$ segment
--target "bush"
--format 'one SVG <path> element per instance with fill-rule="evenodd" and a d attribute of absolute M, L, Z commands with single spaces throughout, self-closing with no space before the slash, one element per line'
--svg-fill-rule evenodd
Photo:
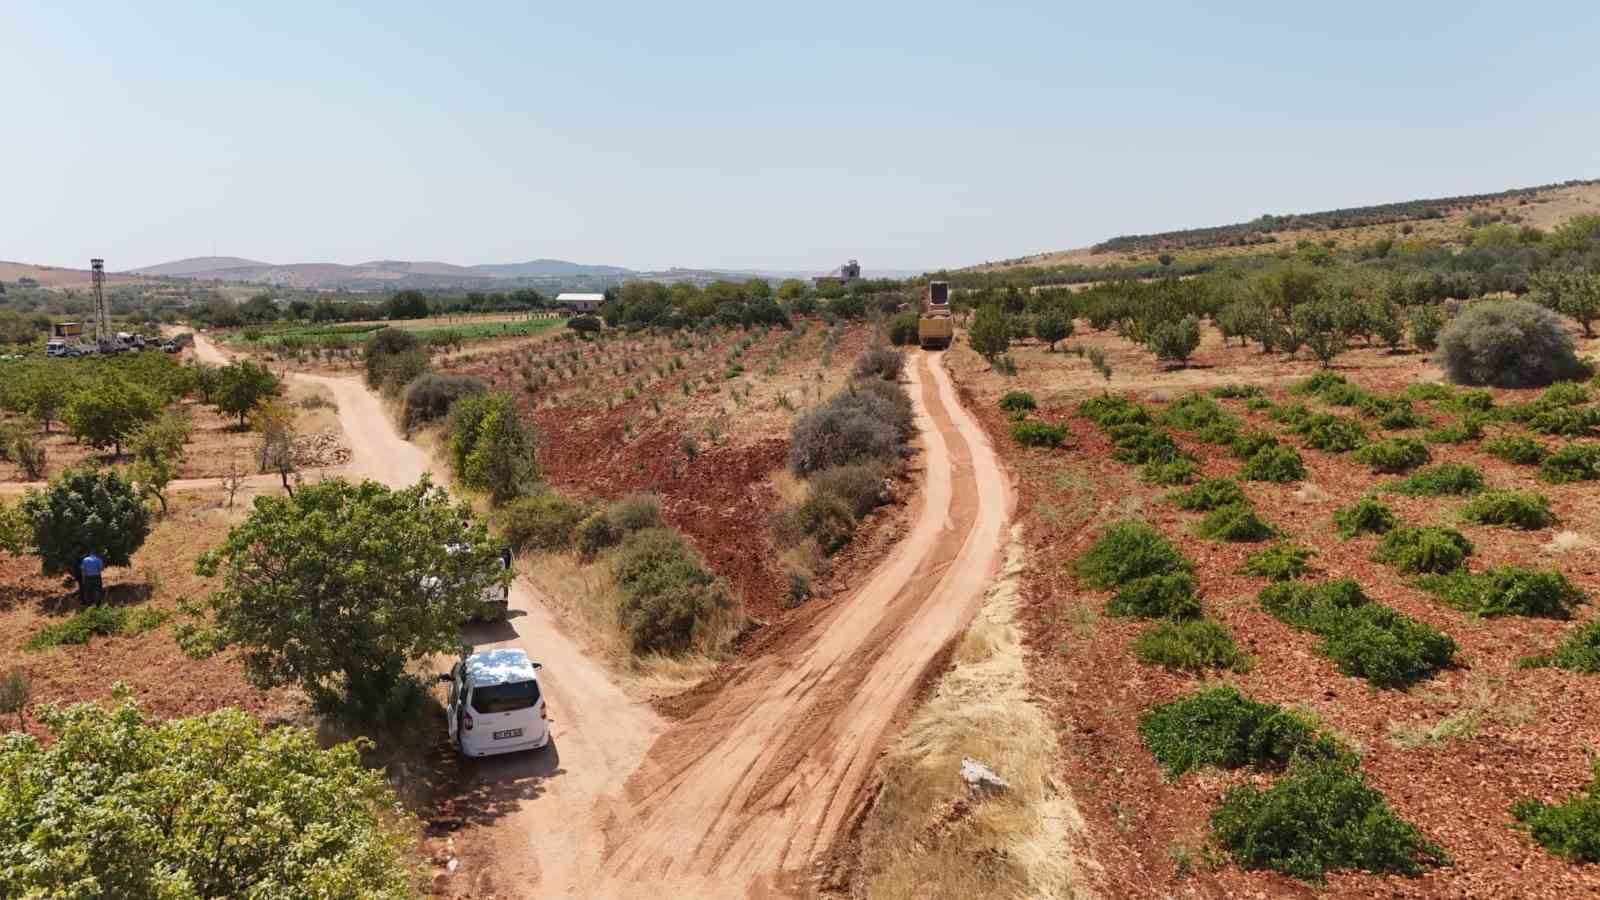
<path fill-rule="evenodd" d="M 1506 434 L 1491 440 L 1484 445 L 1483 449 L 1490 454 L 1507 462 L 1520 465 L 1539 465 L 1549 455 L 1549 451 L 1541 444 L 1525 435 Z"/>
<path fill-rule="evenodd" d="M 1230 383 L 1213 388 L 1210 393 L 1214 397 L 1221 399 L 1250 399 L 1264 396 L 1264 392 L 1261 386 L 1236 383 Z"/>
<path fill-rule="evenodd" d="M 462 397 L 482 395 L 488 388 L 478 377 L 428 372 L 416 377 L 406 385 L 403 395 L 401 418 L 402 428 L 408 431 L 423 423 L 446 418 L 453 404 Z"/>
<path fill-rule="evenodd" d="M 835 496 L 843 500 L 854 518 L 860 519 L 884 502 L 884 484 L 886 473 L 881 466 L 869 463 L 859 463 L 832 467 L 813 474 L 809 480 L 810 488 L 813 492 Z"/>
<path fill-rule="evenodd" d="M 1408 386 L 1399 392 L 1398 397 L 1415 402 L 1436 402 L 1452 400 L 1456 393 L 1448 386 L 1440 383 L 1432 382 L 1419 382 Z"/>
<path fill-rule="evenodd" d="M 1483 420 L 1480 415 L 1470 414 L 1462 416 L 1450 424 L 1431 430 L 1424 435 L 1424 440 L 1430 443 L 1441 444 L 1458 444 L 1479 439 L 1483 434 Z"/>
<path fill-rule="evenodd" d="M 1495 403 L 1493 394 L 1485 389 L 1480 388 L 1463 391 L 1455 394 L 1441 401 L 1440 405 L 1444 408 L 1463 414 L 1474 413 L 1487 413 L 1494 409 Z"/>
<path fill-rule="evenodd" d="M 844 391 L 826 404 L 806 411 L 798 417 L 792 429 L 789 466 L 798 474 L 805 475 L 827 468 L 863 460 L 892 461 L 898 459 L 902 438 L 894 423 L 868 408 L 870 403 L 840 401 Z"/>
<path fill-rule="evenodd" d="M 1154 420 L 1148 409 L 1123 397 L 1109 394 L 1103 394 L 1081 402 L 1077 410 L 1079 415 L 1092 421 L 1100 428 L 1107 429 L 1118 425 L 1135 424 L 1151 424 Z"/>
<path fill-rule="evenodd" d="M 1032 393 L 1024 391 L 1012 390 L 1002 396 L 998 404 L 1002 410 L 1013 413 L 1018 413 L 1032 411 L 1038 407 Z"/>
<path fill-rule="evenodd" d="M 1600 445 L 1569 443 L 1546 457 L 1540 464 L 1540 479 L 1548 483 L 1561 484 L 1600 479 Z"/>
<path fill-rule="evenodd" d="M 1412 619 L 1383 604 L 1372 602 L 1353 579 L 1343 579 L 1312 585 L 1296 582 L 1278 582 L 1263 589 L 1258 596 L 1260 606 L 1281 621 L 1324 638 L 1316 651 L 1334 661 L 1342 673 L 1363 678 L 1381 688 L 1401 688 L 1451 663 L 1457 647 L 1452 639 L 1428 625 Z"/>
<path fill-rule="evenodd" d="M 1567 619 L 1579 605 L 1587 602 L 1587 596 L 1557 571 L 1537 571 L 1514 565 L 1507 565 L 1472 574 L 1457 572 L 1452 574 L 1427 576 L 1419 580 L 1420 585 L 1453 607 L 1485 617 L 1508 615 L 1533 616 Z"/>
<path fill-rule="evenodd" d="M 635 531 L 664 527 L 659 500 L 655 495 L 635 492 L 584 518 L 578 523 L 574 536 L 579 553 L 586 557 L 592 557 L 602 550 L 615 545 Z"/>
<path fill-rule="evenodd" d="M 1363 497 L 1349 507 L 1338 510 L 1333 514 L 1338 535 L 1345 539 L 1350 539 L 1362 534 L 1386 534 L 1398 525 L 1397 517 L 1387 505 L 1372 497 Z"/>
<path fill-rule="evenodd" d="M 1392 473 L 1402 473 L 1427 463 L 1431 457 L 1425 445 L 1419 439 L 1400 437 L 1386 439 L 1366 445 L 1355 452 L 1354 458 L 1372 468 L 1375 472 Z"/>
<path fill-rule="evenodd" d="M 1273 581 L 1288 581 L 1303 577 L 1309 570 L 1309 559 L 1317 554 L 1310 549 L 1291 543 L 1278 543 L 1249 555 L 1239 569 L 1241 574 L 1267 578 Z"/>
<path fill-rule="evenodd" d="M 1198 618 L 1202 611 L 1195 593 L 1195 580 L 1188 571 L 1173 571 L 1160 574 L 1149 575 L 1128 581 L 1108 603 L 1106 609 L 1108 615 L 1123 617 L 1184 619 Z"/>
<path fill-rule="evenodd" d="M 1023 446 L 1057 448 L 1061 447 L 1065 440 L 1066 430 L 1064 425 L 1027 421 L 1013 423 L 1011 427 L 1011 436 L 1016 443 Z"/>
<path fill-rule="evenodd" d="M 1236 503 L 1216 508 L 1209 512 L 1196 527 L 1196 533 L 1205 538 L 1230 542 L 1255 542 L 1274 537 L 1277 533 L 1276 529 L 1259 518 L 1253 507 L 1247 503 Z"/>
<path fill-rule="evenodd" d="M 1467 521 L 1480 524 L 1509 526 L 1525 530 L 1538 530 L 1554 524 L 1556 520 L 1547 497 L 1534 492 L 1492 491 L 1470 500 L 1461 509 L 1462 517 Z"/>
<path fill-rule="evenodd" d="M 1230 452 L 1236 458 L 1243 460 L 1248 460 L 1264 448 L 1278 446 L 1278 438 L 1269 432 L 1258 430 L 1254 430 L 1236 436 L 1230 446 Z"/>
<path fill-rule="evenodd" d="M 1526 301 L 1491 301 L 1472 305 L 1442 329 L 1439 335 L 1439 359 L 1451 380 L 1459 384 L 1519 387 L 1542 385 L 1579 376 L 1581 368 L 1565 325 L 1557 314 Z"/>
<path fill-rule="evenodd" d="M 833 494 L 811 489 L 791 513 L 793 527 L 798 533 L 811 537 L 824 555 L 832 555 L 845 546 L 853 535 L 856 523 L 850 504 L 843 498 Z"/>
<path fill-rule="evenodd" d="M 541 493 L 517 499 L 501 510 L 499 520 L 505 540 L 517 552 L 532 549 L 547 551 L 560 551 L 571 547 L 576 529 L 584 515 L 579 505 L 555 493 Z"/>
<path fill-rule="evenodd" d="M 1209 477 L 1202 480 L 1186 490 L 1170 494 L 1168 499 L 1180 508 L 1188 510 L 1209 511 L 1225 506 L 1246 503 L 1248 499 L 1237 482 L 1232 479 L 1220 477 Z"/>
<path fill-rule="evenodd" d="M 1346 759 L 1320 759 L 1297 763 L 1289 773 L 1264 790 L 1248 784 L 1230 789 L 1210 818 L 1216 838 L 1237 864 L 1246 869 L 1268 869 L 1308 881 L 1321 882 L 1328 870 L 1356 869 L 1377 873 L 1421 874 L 1426 868 L 1449 864 L 1443 849 L 1425 839 L 1417 828 L 1396 815 L 1381 793 L 1368 786 L 1357 768 Z"/>
<path fill-rule="evenodd" d="M 1592 620 L 1573 629 L 1557 646 L 1553 654 L 1533 660 L 1536 664 L 1551 666 L 1568 670 L 1587 673 L 1600 673 L 1600 620 Z"/>
<path fill-rule="evenodd" d="M 1155 426 L 1143 424 L 1125 424 L 1111 427 L 1108 431 L 1114 446 L 1113 458 L 1124 463 L 1135 464 L 1145 464 L 1153 462 L 1167 462 L 1184 458 L 1185 455 L 1168 433 Z"/>
<path fill-rule="evenodd" d="M 1374 554 L 1374 560 L 1391 564 L 1404 574 L 1447 574 L 1462 568 L 1466 559 L 1474 551 L 1471 542 L 1455 529 L 1442 526 L 1397 527 L 1386 534 Z"/>
<path fill-rule="evenodd" d="M 728 603 L 719 585 L 677 534 L 667 528 L 653 527 L 633 532 L 624 539 L 611 567 L 620 592 L 618 615 L 635 654 L 683 652 L 691 647 L 705 622 Z"/>
<path fill-rule="evenodd" d="M 1482 491 L 1485 483 L 1481 472 L 1474 467 L 1466 464 L 1447 462 L 1419 471 L 1407 478 L 1389 485 L 1390 490 L 1410 496 L 1468 495 Z"/>
<path fill-rule="evenodd" d="M 1152 527 L 1142 522 L 1126 521 L 1110 525 L 1089 549 L 1073 565 L 1074 573 L 1090 587 L 1104 589 L 1119 586 L 1146 576 L 1191 571 L 1191 566 L 1176 547 Z"/>
<path fill-rule="evenodd" d="M 1172 402 L 1160 414 L 1158 421 L 1162 424 L 1195 434 L 1208 443 L 1231 443 L 1237 435 L 1238 420 L 1207 394 L 1191 393 Z"/>
<path fill-rule="evenodd" d="M 1320 734 L 1308 720 L 1277 705 L 1246 699 L 1231 685 L 1219 685 L 1149 709 L 1139 716 L 1138 730 L 1143 744 L 1154 756 L 1167 778 L 1174 779 L 1194 769 L 1210 766 L 1226 769 L 1251 768 L 1267 771 L 1283 770 L 1297 755 L 1312 758 L 1338 758 L 1344 755 L 1334 740 Z"/>
<path fill-rule="evenodd" d="M 884 347 L 874 347 L 865 351 L 855 360 L 852 370 L 852 377 L 858 379 L 875 378 L 892 382 L 897 381 L 903 371 L 905 359 L 904 354 L 900 351 Z"/>
<path fill-rule="evenodd" d="M 1199 471 L 1199 466 L 1193 459 L 1181 458 L 1171 461 L 1147 463 L 1141 470 L 1141 480 L 1147 483 L 1172 486 L 1190 483 Z"/>
<path fill-rule="evenodd" d="M 325 897 L 358 895 L 377 900 L 415 897 L 414 849 L 405 835 L 397 798 L 381 773 L 360 758 L 371 742 L 362 739 L 323 749 L 312 731 L 293 727 L 267 727 L 254 715 L 233 708 L 181 719 L 148 718 L 119 683 L 110 703 L 45 708 L 39 717 L 49 735 L 43 739 L 13 733 L 0 755 L 6 776 L 0 794 L 7 831 L 7 864 L 0 872 L 0 895 L 15 897 Z"/>
<path fill-rule="evenodd" d="M 1247 667 L 1247 660 L 1239 651 L 1225 626 L 1211 619 L 1196 619 L 1182 622 L 1166 621 L 1159 622 L 1142 631 L 1135 640 L 1133 647 L 1136 658 L 1143 664 L 1160 665 L 1172 671 L 1199 673 L 1213 668 L 1242 670 Z"/>
<path fill-rule="evenodd" d="M 586 558 L 592 558 L 601 551 L 615 545 L 622 538 L 610 521 L 603 510 L 592 513 L 580 520 L 574 531 L 574 540 L 579 554 Z"/>
<path fill-rule="evenodd" d="M 1279 483 L 1287 483 L 1302 480 L 1305 476 L 1305 470 L 1302 458 L 1296 448 L 1285 446 L 1272 446 L 1263 448 L 1253 455 L 1240 470 L 1239 476 L 1246 480 Z"/>
<path fill-rule="evenodd" d="M 1423 427 L 1431 423 L 1431 419 L 1416 412 L 1409 401 L 1400 400 L 1393 402 L 1376 414 L 1376 422 L 1379 427 L 1386 430 L 1399 430 Z"/>
<path fill-rule="evenodd" d="M 1350 387 L 1347 379 L 1340 375 L 1327 371 L 1319 371 L 1290 387 L 1291 393 L 1306 396 L 1319 396 L 1336 389 Z"/>
<path fill-rule="evenodd" d="M 1294 429 L 1304 437 L 1307 446 L 1327 452 L 1341 453 L 1360 448 L 1366 441 L 1365 431 L 1360 423 L 1354 420 L 1328 414 L 1318 413 L 1311 416 Z"/>
<path fill-rule="evenodd" d="M 914 311 L 904 311 L 890 319 L 888 327 L 888 338 L 891 344 L 898 346 L 915 345 L 920 342 L 919 325 L 919 315 Z"/>
<path fill-rule="evenodd" d="M 364 344 L 364 356 L 368 386 L 377 389 L 389 390 L 406 384 L 427 368 L 428 354 L 415 334 L 403 328 L 382 328 L 375 332 Z"/>
<path fill-rule="evenodd" d="M 143 633 L 158 626 L 168 618 L 168 613 L 146 607 L 132 607 L 96 605 L 81 610 L 68 619 L 48 625 L 31 636 L 24 644 L 25 649 L 36 651 L 63 645 L 87 645 L 93 637 Z"/>
<path fill-rule="evenodd" d="M 1590 863 L 1600 862 L 1600 760 L 1591 764 L 1593 779 L 1575 796 L 1563 803 L 1549 804 L 1533 799 L 1517 802 L 1512 809 L 1513 816 L 1541 846 L 1567 860 Z"/>

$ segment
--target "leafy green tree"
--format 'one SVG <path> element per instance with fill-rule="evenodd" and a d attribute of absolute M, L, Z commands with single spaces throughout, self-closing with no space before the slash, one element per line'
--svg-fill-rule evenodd
<path fill-rule="evenodd" d="M 493 505 L 500 506 L 525 493 L 539 478 L 535 455 L 536 439 L 532 431 L 519 417 L 514 398 L 502 392 L 490 392 L 458 400 L 452 408 L 449 418 L 449 448 L 453 469 L 463 485 L 488 492 Z"/>
<path fill-rule="evenodd" d="M 1341 324 L 1341 305 L 1339 301 L 1324 297 L 1297 306 L 1292 312 L 1292 324 L 1296 332 L 1324 368 L 1329 367 L 1334 359 L 1346 350 L 1347 342 L 1346 333 Z"/>
<path fill-rule="evenodd" d="M 1538 274 L 1533 278 L 1534 298 L 1541 305 L 1574 319 L 1582 326 L 1585 337 L 1594 337 L 1592 322 L 1600 316 L 1600 274 L 1576 271 L 1556 271 Z"/>
<path fill-rule="evenodd" d="M 1445 324 L 1445 316 L 1436 304 L 1423 304 L 1412 309 L 1408 318 L 1413 344 L 1422 352 L 1431 352 L 1437 349 L 1439 334 Z"/>
<path fill-rule="evenodd" d="M 279 474 L 283 488 L 287 494 L 293 494 L 290 476 L 296 473 L 295 444 L 297 436 L 294 411 L 287 403 L 280 400 L 270 400 L 257 406 L 251 414 L 250 423 L 253 430 L 259 435 L 261 443 L 258 448 L 258 468 L 262 473 L 273 472 Z"/>
<path fill-rule="evenodd" d="M 132 476 L 143 492 L 157 499 L 163 516 L 167 513 L 166 489 L 176 475 L 177 467 L 190 434 L 189 422 L 182 414 L 169 411 L 133 432 L 129 439 L 129 448 L 134 460 Z"/>
<path fill-rule="evenodd" d="M 58 373 L 33 370 L 20 385 L 20 412 L 24 412 L 41 422 L 47 435 L 52 420 L 59 418 L 68 401 L 68 394 L 72 379 L 64 378 Z"/>
<path fill-rule="evenodd" d="M 1008 350 L 1011 338 L 1010 325 L 1003 309 L 996 303 L 988 303 L 978 309 L 969 332 L 969 338 L 972 348 L 993 365 L 995 358 Z"/>
<path fill-rule="evenodd" d="M 83 443 L 96 448 L 112 447 L 114 456 L 120 457 L 123 442 L 140 426 L 155 419 L 160 412 L 159 399 L 148 390 L 128 383 L 119 377 L 109 376 L 83 388 L 71 398 L 67 406 L 65 419 L 71 432 Z"/>
<path fill-rule="evenodd" d="M 367 383 L 371 387 L 386 390 L 401 387 L 427 366 L 427 354 L 418 337 L 405 329 L 389 327 L 378 331 L 365 343 L 364 350 Z M 422 365 L 418 367 L 417 360 L 420 355 Z"/>
<path fill-rule="evenodd" d="M 1073 321 L 1058 305 L 1051 305 L 1039 314 L 1034 324 L 1035 336 L 1048 344 L 1050 351 L 1054 352 L 1056 343 L 1072 335 L 1073 331 Z"/>
<path fill-rule="evenodd" d="M 209 621 L 184 624 L 179 638 L 190 653 L 203 654 L 229 646 L 241 647 L 247 676 L 260 687 L 297 683 L 324 709 L 348 708 L 363 715 L 377 715 L 404 693 L 407 662 L 461 649 L 460 628 L 482 605 L 484 591 L 506 579 L 484 525 L 425 478 L 412 487 L 395 491 L 375 482 L 331 479 L 305 486 L 289 497 L 259 496 L 246 520 L 231 530 L 222 545 L 200 556 L 195 570 L 206 577 L 221 574 L 224 585 L 208 599 Z"/>
<path fill-rule="evenodd" d="M 268 729 L 248 713 L 229 708 L 193 718 L 148 720 L 120 683 L 109 705 L 44 706 L 38 716 L 52 737 L 47 742 L 19 733 L 0 743 L 0 810 L 4 810 L 6 864 L 0 867 L 0 895 L 11 897 L 113 897 L 140 900 L 211 897 L 366 897 L 378 900 L 415 897 L 408 842 L 394 825 L 397 799 L 381 773 L 363 764 L 364 739 L 322 750 L 311 731 L 290 727 Z"/>
<path fill-rule="evenodd" d="M 31 528 L 28 518 L 20 507 L 11 507 L 0 499 L 0 551 L 14 555 L 21 555 L 27 551 L 31 540 Z"/>
<path fill-rule="evenodd" d="M 426 297 L 420 291 L 409 289 L 397 292 L 389 298 L 385 305 L 385 313 L 389 319 L 415 319 L 426 318 L 429 314 L 429 305 Z"/>
<path fill-rule="evenodd" d="M 246 426 L 248 414 L 262 401 L 278 396 L 283 388 L 282 381 L 265 366 L 248 360 L 231 363 L 216 370 L 216 383 L 213 392 L 213 402 L 220 412 L 238 416 L 241 429 Z"/>
<path fill-rule="evenodd" d="M 31 524 L 33 545 L 46 575 L 66 573 L 78 578 L 78 562 L 91 552 L 98 554 L 109 567 L 130 565 L 132 556 L 143 544 L 149 533 L 149 512 L 130 483 L 114 472 L 97 472 L 91 469 L 75 469 L 59 476 L 43 491 L 28 491 L 21 508 Z"/>
<path fill-rule="evenodd" d="M 1150 329 L 1147 344 L 1158 359 L 1176 361 L 1183 365 L 1198 347 L 1201 339 L 1198 320 L 1193 316 L 1187 316 L 1182 319 L 1159 323 Z"/>

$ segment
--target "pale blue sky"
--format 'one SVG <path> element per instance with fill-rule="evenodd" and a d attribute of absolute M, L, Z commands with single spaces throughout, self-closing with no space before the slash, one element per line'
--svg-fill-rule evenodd
<path fill-rule="evenodd" d="M 0 259 L 78 266 L 101 254 L 115 270 L 213 252 L 278 262 L 437 259 L 467 264 L 551 257 L 645 268 L 671 265 L 826 269 L 852 255 L 871 269 L 952 266 L 1090 243 L 1115 234 L 1222 223 L 1251 217 L 1600 176 L 1600 5 L 1588 3 L 1274 3 L 786 3 L 348 4 L 0 3 Z"/>

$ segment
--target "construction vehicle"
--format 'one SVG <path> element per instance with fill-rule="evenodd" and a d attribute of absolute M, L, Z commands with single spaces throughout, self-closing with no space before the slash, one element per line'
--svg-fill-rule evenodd
<path fill-rule="evenodd" d="M 953 319 L 949 303 L 949 283 L 944 281 L 930 281 L 927 286 L 922 310 L 918 322 L 918 336 L 920 346 L 925 349 L 942 349 L 950 347 L 953 337 Z"/>

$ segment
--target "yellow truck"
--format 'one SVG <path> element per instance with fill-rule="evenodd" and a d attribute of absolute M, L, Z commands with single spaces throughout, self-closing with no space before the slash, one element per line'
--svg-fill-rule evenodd
<path fill-rule="evenodd" d="M 953 338 L 953 319 L 949 303 L 949 284 L 944 281 L 931 281 L 927 286 L 922 310 L 918 322 L 918 334 L 920 346 L 925 349 L 943 349 L 949 347 Z"/>

